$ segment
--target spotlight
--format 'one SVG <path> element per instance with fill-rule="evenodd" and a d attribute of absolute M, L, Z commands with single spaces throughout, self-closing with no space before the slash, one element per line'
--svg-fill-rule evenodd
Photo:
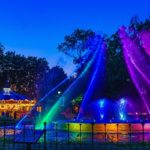
<path fill-rule="evenodd" d="M 123 105 L 127 102 L 126 101 L 123 97 L 121 100 L 120 98 L 120 104 Z"/>
<path fill-rule="evenodd" d="M 123 113 L 120 113 L 120 120 L 125 120 L 125 117 Z"/>
<path fill-rule="evenodd" d="M 100 108 L 102 108 L 104 107 L 104 99 L 100 100 L 100 104 L 99 102 Z"/>
<path fill-rule="evenodd" d="M 61 94 L 61 91 L 58 91 L 58 94 Z"/>
<path fill-rule="evenodd" d="M 102 115 L 101 113 L 100 118 L 103 119 L 104 117 L 103 113 Z"/>

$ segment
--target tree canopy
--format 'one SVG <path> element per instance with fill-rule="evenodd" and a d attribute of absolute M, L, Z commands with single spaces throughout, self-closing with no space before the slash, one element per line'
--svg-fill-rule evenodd
<path fill-rule="evenodd" d="M 0 44 L 0 87 L 1 91 L 7 80 L 9 80 L 12 88 L 15 91 L 26 95 L 32 98 L 38 99 L 45 95 L 45 93 L 52 89 L 59 83 L 67 77 L 67 76 L 64 72 L 63 68 L 56 66 L 52 68 L 49 67 L 48 63 L 45 58 L 29 57 L 24 56 L 11 51 L 5 52 L 4 45 Z M 103 92 L 103 96 L 110 97 L 117 97 L 121 95 L 126 87 L 131 88 L 134 93 L 135 90 L 126 67 L 123 57 L 122 48 L 120 40 L 118 36 L 117 32 L 109 36 L 105 36 L 104 38 L 106 42 L 107 46 L 106 72 L 104 87 Z M 80 64 L 84 58 L 86 52 L 90 50 L 90 48 L 87 44 L 88 39 L 94 36 L 96 34 L 92 30 L 88 29 L 89 30 L 79 29 L 75 29 L 72 34 L 65 36 L 64 41 L 58 45 L 58 50 L 62 52 L 73 59 L 74 64 Z M 140 21 L 135 15 L 131 20 L 129 28 L 136 31 L 149 30 L 150 28 L 150 17 L 144 21 Z M 64 91 L 68 83 L 61 87 L 57 90 Z M 88 62 L 86 60 L 83 66 Z M 79 74 L 82 71 L 78 71 Z"/>
<path fill-rule="evenodd" d="M 66 76 L 66 75 L 63 70 L 63 69 L 57 66 L 52 68 L 49 67 L 48 63 L 45 58 L 30 57 L 32 56 L 26 57 L 17 53 L 9 51 L 5 53 L 3 53 L 3 48 L 2 50 L 2 55 L 0 55 L 1 59 L 0 60 L 0 83 L 1 81 L 0 87 L 1 91 L 5 84 L 7 80 L 9 80 L 12 90 L 13 90 L 22 94 L 24 94 L 30 98 L 34 98 L 38 99 L 42 97 L 48 90 L 52 89 L 55 85 L 63 80 Z"/>
<path fill-rule="evenodd" d="M 67 55 L 73 58 L 74 65 L 75 64 L 77 64 L 81 62 L 85 51 L 88 50 L 86 43 L 89 37 L 93 36 L 94 34 L 94 32 L 93 31 L 89 29 L 87 30 L 79 29 L 75 29 L 73 33 L 70 35 L 65 36 L 64 41 L 63 43 L 62 41 L 62 43 L 58 45 L 58 49 Z"/>
<path fill-rule="evenodd" d="M 124 94 L 126 88 L 130 89 L 128 95 L 131 91 L 132 92 L 137 94 L 129 74 L 127 70 L 126 65 L 124 61 L 122 50 L 122 46 L 117 32 L 109 36 L 105 36 L 104 38 L 107 44 L 107 54 L 106 69 L 105 84 L 103 90 L 103 96 L 110 98 L 115 98 L 120 96 Z M 88 37 L 94 35 L 95 33 L 91 30 L 83 30 L 77 29 L 70 35 L 65 37 L 64 42 L 59 45 L 58 49 L 65 53 L 67 55 L 73 58 L 73 60 L 75 63 L 80 63 L 81 57 L 82 59 L 81 51 L 84 55 L 84 51 L 88 50 L 85 45 L 86 42 Z M 145 30 L 149 30 L 150 28 L 150 18 L 149 18 L 144 21 L 140 21 L 137 16 L 134 16 L 131 20 L 129 27 L 131 29 L 137 31 Z M 85 36 L 81 36 L 84 32 Z M 82 38 L 84 39 L 82 42 Z M 97 87 L 98 89 L 98 84 Z"/>

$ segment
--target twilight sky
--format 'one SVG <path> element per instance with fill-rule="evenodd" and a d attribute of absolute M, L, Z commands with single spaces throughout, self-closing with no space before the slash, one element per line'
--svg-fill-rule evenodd
<path fill-rule="evenodd" d="M 120 25 L 128 25 L 132 16 L 139 15 L 140 19 L 142 20 L 146 18 L 150 15 L 150 0 L 4 0 L 0 2 L 0 41 L 6 48 L 6 50 L 11 50 L 16 51 L 16 53 L 24 54 L 26 56 L 32 56 L 45 57 L 48 61 L 50 66 L 53 66 L 60 62 L 63 64 L 66 72 L 70 73 L 73 67 L 70 60 L 57 50 L 57 46 L 63 39 L 66 34 L 70 34 L 74 29 L 79 28 L 88 29 L 90 28 L 95 31 L 110 34 L 116 31 Z"/>

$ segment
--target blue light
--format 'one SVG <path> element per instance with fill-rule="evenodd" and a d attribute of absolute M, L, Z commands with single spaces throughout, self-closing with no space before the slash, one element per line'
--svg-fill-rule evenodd
<path fill-rule="evenodd" d="M 119 107 L 118 106 L 119 112 L 119 116 L 120 120 L 124 121 L 125 119 L 126 121 L 126 108 L 127 102 L 125 98 L 121 98 L 119 101 L 118 105 Z"/>
<path fill-rule="evenodd" d="M 103 98 L 101 101 L 100 99 L 99 105 L 100 103 L 100 108 L 103 108 L 104 106 L 104 102 L 105 102 Z"/>
<path fill-rule="evenodd" d="M 125 105 L 126 103 L 126 101 L 123 97 L 121 100 L 120 98 L 120 103 L 121 105 Z"/>
<path fill-rule="evenodd" d="M 105 104 L 105 99 L 100 99 L 98 103 L 99 107 L 100 119 L 101 120 L 105 119 L 104 118 Z"/>
<path fill-rule="evenodd" d="M 97 80 L 98 81 L 102 80 L 102 73 L 104 72 L 104 66 L 105 58 L 104 60 L 105 52 L 105 45 L 102 39 L 100 38 L 102 37 L 97 36 L 98 40 L 98 48 L 95 54 L 96 54 L 96 57 L 94 59 L 94 63 L 93 61 L 94 67 L 93 71 L 92 76 L 89 83 L 86 91 L 84 95 L 84 97 L 82 101 L 82 103 L 80 107 L 81 109 L 82 107 L 82 111 L 79 110 L 79 112 L 77 118 L 78 119 L 80 119 L 82 116 L 84 111 L 83 111 L 86 107 L 87 105 L 90 101 L 93 95 L 95 88 L 97 84 Z M 99 107 L 103 108 L 103 102 L 100 102 Z M 100 74 L 101 76 L 99 76 Z M 99 120 L 99 117 L 98 118 Z"/>
<path fill-rule="evenodd" d="M 125 120 L 125 116 L 122 112 L 118 115 L 120 115 L 120 120 Z"/>
<path fill-rule="evenodd" d="M 103 119 L 104 117 L 103 113 L 102 115 L 101 113 L 100 118 Z"/>

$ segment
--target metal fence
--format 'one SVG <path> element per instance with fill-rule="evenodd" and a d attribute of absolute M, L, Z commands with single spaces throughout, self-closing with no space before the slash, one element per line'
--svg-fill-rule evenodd
<path fill-rule="evenodd" d="M 146 130 L 145 132 L 144 124 L 141 124 L 142 130 L 136 131 L 132 131 L 131 127 L 132 125 L 133 124 L 128 124 L 129 128 L 128 132 L 121 132 L 119 129 L 119 124 L 116 124 L 117 129 L 116 132 L 107 131 L 106 128 L 106 124 L 104 124 L 105 129 L 101 132 L 95 130 L 95 124 L 90 124 L 91 128 L 91 132 L 83 132 L 82 127 L 82 123 L 79 124 L 79 130 L 75 132 L 72 132 L 72 128 L 69 123 L 65 125 L 68 127 L 64 130 L 59 129 L 59 124 L 55 124 L 54 123 L 53 128 L 46 127 L 46 122 L 43 126 L 43 130 L 36 130 L 34 125 L 30 126 L 25 124 L 22 128 L 18 129 L 15 128 L 15 124 L 10 126 L 6 125 L 8 123 L 4 123 L 4 124 L 0 129 L 0 150 L 58 150 L 56 149 L 65 150 L 67 149 L 72 150 L 79 150 L 77 149 L 84 150 L 138 150 L 149 150 L 150 148 L 150 131 Z"/>

